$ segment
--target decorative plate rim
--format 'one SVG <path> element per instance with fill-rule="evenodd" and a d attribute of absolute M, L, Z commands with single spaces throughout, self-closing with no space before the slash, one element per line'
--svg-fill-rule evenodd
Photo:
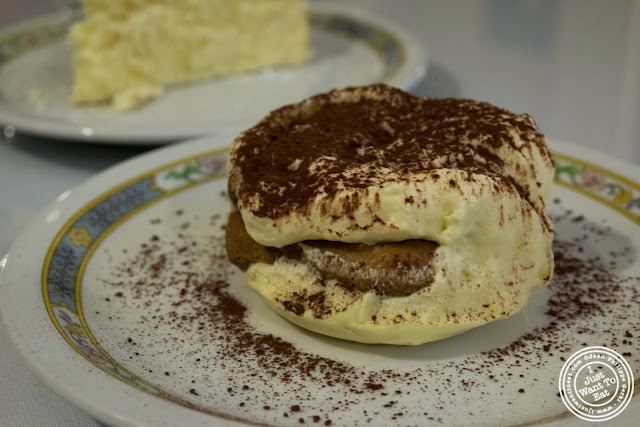
<path fill-rule="evenodd" d="M 640 225 L 640 184 L 627 176 L 614 172 L 607 168 L 570 155 L 553 152 L 556 163 L 556 183 L 607 206 L 630 219 L 635 224 Z M 169 162 L 154 162 L 155 166 L 149 168 L 142 174 L 128 174 L 134 176 L 118 184 L 106 187 L 99 195 L 84 203 L 67 216 L 63 226 L 59 227 L 55 233 L 55 237 L 47 249 L 41 277 L 42 297 L 50 320 L 66 341 L 70 342 L 52 314 L 52 306 L 47 303 L 47 263 L 60 240 L 68 233 L 81 215 L 110 196 L 150 176 L 179 166 L 183 166 L 192 161 L 210 156 L 225 157 L 228 147 L 224 147 L 213 150 L 199 150 L 188 156 Z M 151 200 L 152 203 L 177 192 L 208 181 L 221 178 L 220 169 L 210 168 L 209 173 L 199 175 L 195 172 L 183 176 L 183 186 L 176 187 L 162 197 Z M 129 160 L 120 166 L 131 165 L 143 158 L 148 158 L 163 153 L 180 151 L 180 147 L 174 146 Z M 565 412 L 524 424 L 529 425 L 549 422 L 566 417 L 569 413 Z M 206 410 L 205 413 L 233 421 L 251 422 L 252 421 Z M 0 272 L 0 292 L 3 286 L 4 267 Z M 184 402 L 165 395 L 169 400 L 182 406 Z M 68 398 L 73 391 L 65 389 L 61 394 Z M 99 174 L 96 178 L 112 172 L 117 166 Z M 99 367 L 104 372 L 121 380 L 123 379 Z M 17 338 L 10 330 L 11 341 L 16 342 Z M 567 166 L 578 167 L 574 169 L 562 169 Z M 144 204 L 139 210 L 146 208 L 150 204 Z M 93 240 L 96 248 L 100 241 Z M 44 372 L 38 371 L 39 376 L 45 376 Z M 86 356 L 74 348 L 82 357 Z M 158 187 L 156 182 L 150 187 Z M 620 186 L 610 186 L 611 182 Z M 637 378 L 634 384 L 640 383 Z M 594 180 L 593 171 L 597 175 Z M 191 179 L 194 175 L 198 179 Z M 81 285 L 81 276 L 78 282 Z"/>
<path fill-rule="evenodd" d="M 226 173 L 219 169 L 212 170 L 210 174 L 203 174 L 194 178 L 190 175 L 200 173 L 189 167 L 195 163 L 213 157 L 221 158 L 226 164 L 227 147 L 208 151 L 171 162 L 134 177 L 103 193 L 78 210 L 59 231 L 49 248 L 42 271 L 42 289 L 44 302 L 52 322 L 58 331 L 73 349 L 98 368 L 130 385 L 183 405 L 188 406 L 182 399 L 169 393 L 133 374 L 103 350 L 93 335 L 84 318 L 81 301 L 81 292 L 84 268 L 101 242 L 124 221 L 157 202 L 176 193 L 209 181 L 226 177 Z M 48 291 L 49 282 L 48 277 L 53 256 L 65 236 L 73 236 L 74 230 L 86 230 L 76 226 L 83 216 L 113 196 L 151 178 L 149 189 L 157 188 L 158 175 L 168 171 L 180 175 L 175 178 L 183 181 L 182 186 L 167 191 L 129 211 L 123 216 L 108 226 L 106 230 L 89 243 L 90 247 L 84 256 L 75 279 L 75 303 L 80 326 L 97 350 L 119 370 L 121 374 L 105 369 L 98 361 L 90 359 L 90 354 L 84 354 L 72 340 L 71 334 L 65 333 L 52 308 L 57 306 L 50 302 Z M 607 169 L 575 157 L 553 152 L 556 165 L 554 182 L 576 192 L 606 205 L 640 225 L 640 184 Z M 252 423 L 249 419 L 238 418 L 222 413 L 198 409 L 216 416 Z M 629 202 L 615 202 L 620 194 L 634 194 L 638 196 Z M 569 413 L 563 413 L 533 421 L 535 423 L 566 416 Z M 577 176 L 591 176 L 594 172 L 598 174 L 583 184 Z M 593 178 L 599 183 L 614 182 L 612 187 L 592 185 Z M 72 243 L 78 246 L 84 246 L 80 240 Z M 609 192 L 600 195 L 602 189 Z M 640 385 L 640 378 L 635 383 Z M 125 374 L 131 377 L 126 379 Z"/>

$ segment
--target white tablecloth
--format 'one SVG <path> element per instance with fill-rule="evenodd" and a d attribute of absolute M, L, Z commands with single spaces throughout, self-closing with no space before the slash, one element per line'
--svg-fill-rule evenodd
<path fill-rule="evenodd" d="M 48 390 L 42 383 L 28 371 L 11 345 L 4 329 L 0 325 L 0 382 L 1 386 L 0 407 L 0 426 L 96 426 L 100 425 L 87 414 L 68 403 L 62 398 Z"/>

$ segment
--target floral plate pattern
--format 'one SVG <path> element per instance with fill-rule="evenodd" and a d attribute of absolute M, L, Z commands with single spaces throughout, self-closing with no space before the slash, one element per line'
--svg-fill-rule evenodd
<path fill-rule="evenodd" d="M 127 182 L 101 196 L 72 218 L 67 227 L 63 228 L 54 241 L 45 260 L 42 276 L 42 286 L 44 301 L 48 312 L 56 328 L 73 349 L 103 371 L 128 384 L 147 392 L 159 395 L 180 403 L 182 399 L 176 396 L 170 396 L 159 388 L 132 374 L 109 356 L 101 347 L 90 331 L 83 315 L 80 294 L 84 269 L 93 252 L 104 238 L 120 223 L 152 203 L 175 193 L 205 182 L 224 177 L 227 163 L 227 149 L 222 149 L 178 161 Z"/>
<path fill-rule="evenodd" d="M 555 154 L 555 172 L 554 179 L 556 183 L 575 190 L 603 203 L 629 218 L 640 225 L 640 184 L 628 178 L 591 163 L 587 162 L 563 154 Z"/>

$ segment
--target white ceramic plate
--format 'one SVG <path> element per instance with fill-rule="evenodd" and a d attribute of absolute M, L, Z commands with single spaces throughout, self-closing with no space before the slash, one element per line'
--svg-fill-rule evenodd
<path fill-rule="evenodd" d="M 311 43 L 314 56 L 311 61 L 297 68 L 277 69 L 245 75 L 222 78 L 198 84 L 170 88 L 164 96 L 136 111 L 121 113 L 102 108 L 76 108 L 70 104 L 72 77 L 70 50 L 62 40 L 70 21 L 70 14 L 65 14 L 24 24 L 0 33 L 0 123 L 13 126 L 20 132 L 74 140 L 131 144 L 157 144 L 215 132 L 240 131 L 256 122 L 266 111 L 333 88 L 383 81 L 407 90 L 424 76 L 426 64 L 425 52 L 419 43 L 401 29 L 383 20 L 343 6 L 323 6 L 313 5 L 311 17 L 312 26 Z"/>
<path fill-rule="evenodd" d="M 567 413 L 556 393 L 562 359 L 587 345 L 606 345 L 627 356 L 637 379 L 640 375 L 639 299 L 640 291 L 640 184 L 628 178 L 640 176 L 640 168 L 571 145 L 551 142 L 556 154 L 556 185 L 551 209 L 559 241 L 580 240 L 584 253 L 563 247 L 561 255 L 589 260 L 582 274 L 590 275 L 597 255 L 615 277 L 636 277 L 611 281 L 600 273 L 595 282 L 582 278 L 577 285 L 601 289 L 593 295 L 568 281 L 560 271 L 550 287 L 536 292 L 529 305 L 519 314 L 446 340 L 415 347 L 365 345 L 328 338 L 302 330 L 272 313 L 246 283 L 245 276 L 224 258 L 223 226 L 228 208 L 224 171 L 230 135 L 210 137 L 170 147 L 128 161 L 94 177 L 76 189 L 66 192 L 36 216 L 0 263 L 0 309 L 7 331 L 32 370 L 52 389 L 105 423 L 116 425 L 193 425 L 242 423 L 276 425 L 324 424 L 339 425 L 425 425 L 431 423 L 497 425 L 544 423 L 578 424 L 580 420 Z M 579 313 L 567 307 L 569 319 L 548 316 L 549 299 L 564 300 L 578 296 L 585 302 L 594 297 L 599 304 Z M 639 397 L 614 422 L 624 425 L 640 415 Z M 609 285 L 621 281 L 620 289 Z"/>

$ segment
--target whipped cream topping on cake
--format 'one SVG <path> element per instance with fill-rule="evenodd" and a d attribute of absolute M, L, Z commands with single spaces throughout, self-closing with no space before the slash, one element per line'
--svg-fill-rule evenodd
<path fill-rule="evenodd" d="M 274 310 L 297 325 L 331 336 L 367 343 L 416 344 L 441 339 L 520 312 L 533 290 L 549 282 L 553 271 L 553 224 L 544 212 L 553 179 L 553 162 L 541 133 L 529 115 L 517 115 L 486 103 L 461 99 L 421 99 L 382 84 L 328 92 L 275 111 L 236 139 L 230 153 L 229 194 L 238 212 L 231 213 L 235 226 L 227 229 L 228 254 L 234 263 L 246 269 L 248 282 Z"/>
<path fill-rule="evenodd" d="M 514 215 L 499 206 L 479 206 L 480 201 L 494 194 L 510 195 L 518 200 L 514 209 L 533 212 L 550 229 L 551 224 L 543 211 L 551 188 L 553 163 L 543 137 L 529 115 L 516 115 L 487 103 L 455 99 L 421 99 L 383 84 L 329 92 L 272 112 L 257 125 L 240 135 L 234 143 L 231 153 L 230 193 L 236 201 L 250 236 L 263 245 L 281 247 L 292 243 L 313 239 L 370 244 L 411 239 L 425 239 L 443 243 L 448 239 L 442 232 L 451 226 L 477 226 L 480 221 L 502 217 L 505 222 Z M 476 221 L 462 221 L 461 215 L 479 216 Z M 503 209 L 500 215 L 485 209 Z M 465 235 L 472 230 L 459 230 Z"/>

